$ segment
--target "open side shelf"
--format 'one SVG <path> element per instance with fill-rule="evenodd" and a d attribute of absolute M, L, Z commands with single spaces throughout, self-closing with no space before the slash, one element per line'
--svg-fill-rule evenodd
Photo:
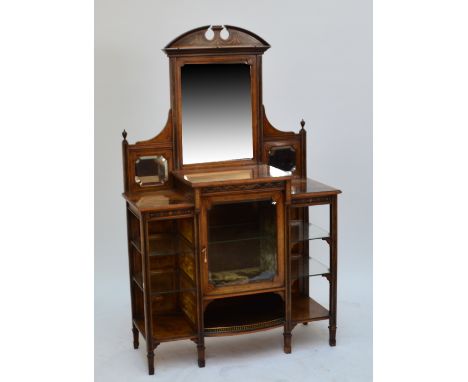
<path fill-rule="evenodd" d="M 294 281 L 300 278 L 304 278 L 316 276 L 323 276 L 329 274 L 330 270 L 328 266 L 322 263 L 318 260 L 310 256 L 305 258 L 301 255 L 294 255 L 294 253 L 291 257 L 292 260 L 291 265 L 291 281 Z"/>
<path fill-rule="evenodd" d="M 297 323 L 306 322 L 329 319 L 329 311 L 310 297 L 294 293 L 292 296 L 292 319 L 293 323 Z"/>
<path fill-rule="evenodd" d="M 197 331 L 183 313 L 170 313 L 172 314 L 158 315 L 153 315 L 153 337 L 156 342 L 165 342 L 175 340 L 197 338 Z M 135 325 L 144 338 L 146 339 L 145 327 L 143 318 L 134 320 Z"/>
<path fill-rule="evenodd" d="M 291 220 L 290 223 L 291 240 L 291 244 L 295 244 L 304 241 L 314 240 L 321 239 L 328 239 L 330 236 L 328 231 L 316 225 L 309 223 L 304 224 L 304 222 L 300 220 Z"/>
<path fill-rule="evenodd" d="M 155 234 L 149 236 L 149 256 L 169 256 L 180 255 L 184 254 L 193 256 L 193 250 L 187 242 L 181 235 L 175 234 Z M 139 240 L 132 239 L 131 243 L 136 250 L 141 254 L 141 248 Z"/>
<path fill-rule="evenodd" d="M 258 294 L 219 299 L 214 300 L 207 306 L 204 316 L 205 336 L 213 336 L 225 334 L 233 334 L 258 330 L 284 325 L 284 303 L 281 297 L 274 293 L 265 293 L 263 294 Z"/>
<path fill-rule="evenodd" d="M 188 282 L 183 281 L 183 286 L 167 286 L 158 284 L 156 280 L 152 277 L 152 281 L 151 294 L 152 296 L 168 294 L 184 292 L 196 292 L 196 288 L 189 276 L 182 270 L 168 270 L 164 272 L 151 272 L 151 276 L 157 276 L 162 274 L 179 275 Z M 133 276 L 133 280 L 142 291 L 144 290 L 144 286 L 142 274 L 138 273 Z"/>

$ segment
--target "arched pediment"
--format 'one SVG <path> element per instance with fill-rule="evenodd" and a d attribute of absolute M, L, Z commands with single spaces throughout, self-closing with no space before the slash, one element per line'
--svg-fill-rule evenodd
<path fill-rule="evenodd" d="M 168 44 L 164 49 L 168 56 L 173 56 L 177 55 L 207 53 L 211 54 L 233 52 L 258 53 L 262 53 L 271 47 L 267 42 L 255 34 L 247 30 L 238 27 L 227 25 L 214 25 L 212 26 L 205 26 L 193 29 L 179 36 Z M 210 29 L 213 33 L 212 39 L 205 36 Z M 229 35 L 225 38 L 221 34 L 224 28 Z"/>

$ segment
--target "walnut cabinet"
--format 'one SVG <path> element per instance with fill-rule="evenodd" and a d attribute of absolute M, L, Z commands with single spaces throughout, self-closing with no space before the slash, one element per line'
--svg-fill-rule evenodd
<path fill-rule="evenodd" d="M 265 40 L 244 29 L 228 25 L 197 28 L 181 35 L 163 49 L 169 58 L 171 107 L 165 127 L 153 139 L 129 144 L 125 130 L 122 143 L 124 188 L 126 206 L 133 345 L 138 349 L 140 337 L 144 338 L 149 374 L 153 374 L 155 349 L 165 341 L 191 340 L 196 344 L 199 367 L 205 366 L 205 337 L 250 333 L 278 327 L 283 327 L 284 353 L 291 353 L 293 328 L 297 325 L 319 320 L 329 321 L 329 344 L 335 347 L 337 308 L 337 198 L 339 190 L 308 178 L 306 168 L 306 133 L 303 120 L 299 133 L 281 131 L 272 126 L 266 116 L 262 101 L 262 56 L 270 46 Z M 328 284 L 329 302 L 324 306 L 316 302 L 310 280 L 316 276 Z M 310 223 L 309 216 L 315 206 L 328 206 L 328 225 L 322 228 Z M 327 259 L 317 259 L 310 244 L 317 240 L 327 247 Z"/>

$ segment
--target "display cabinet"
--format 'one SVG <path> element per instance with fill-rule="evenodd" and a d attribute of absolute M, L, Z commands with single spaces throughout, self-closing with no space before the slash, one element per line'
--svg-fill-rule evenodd
<path fill-rule="evenodd" d="M 329 320 L 329 344 L 336 345 L 337 281 L 337 198 L 339 190 L 307 178 L 306 165 L 306 133 L 303 120 L 299 133 L 281 131 L 272 126 L 266 117 L 262 101 L 262 55 L 270 47 L 266 41 L 249 31 L 233 26 L 206 26 L 184 33 L 166 46 L 164 50 L 169 57 L 171 107 L 165 127 L 152 139 L 129 145 L 125 130 L 122 143 L 124 184 L 127 220 L 129 268 L 134 347 L 138 349 L 140 336 L 145 340 L 149 373 L 153 375 L 155 349 L 164 341 L 191 340 L 196 344 L 199 367 L 205 366 L 205 338 L 254 332 L 283 326 L 284 352 L 290 353 L 292 331 L 296 325 L 321 320 Z M 329 283 L 329 302 L 327 307 L 318 303 L 309 280 L 317 276 Z M 315 206 L 328 206 L 328 224 L 323 229 L 309 222 Z M 309 243 L 321 241 L 327 248 L 327 258 L 317 258 Z"/>

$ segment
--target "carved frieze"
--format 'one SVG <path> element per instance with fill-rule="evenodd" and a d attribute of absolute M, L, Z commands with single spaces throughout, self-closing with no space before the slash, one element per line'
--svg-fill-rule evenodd
<path fill-rule="evenodd" d="M 282 181 L 280 182 L 257 183 L 247 184 L 225 185 L 221 186 L 207 187 L 202 189 L 203 194 L 223 192 L 244 191 L 256 190 L 267 189 L 275 189 L 284 188 L 284 182 Z"/>

